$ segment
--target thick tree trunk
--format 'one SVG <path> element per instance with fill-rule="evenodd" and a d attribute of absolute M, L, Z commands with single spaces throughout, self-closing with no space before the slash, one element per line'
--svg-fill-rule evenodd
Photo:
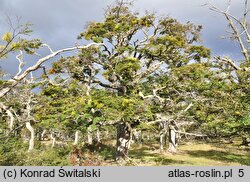
<path fill-rule="evenodd" d="M 26 128 L 30 131 L 30 135 L 29 146 L 28 152 L 32 151 L 34 148 L 34 144 L 35 134 L 34 129 L 31 125 L 30 122 L 26 122 Z"/>
<path fill-rule="evenodd" d="M 174 126 L 169 126 L 169 146 L 168 150 L 169 152 L 174 153 L 177 151 L 177 142 L 176 138 L 177 136 L 175 131 Z"/>
<path fill-rule="evenodd" d="M 120 162 L 121 161 L 125 160 L 128 156 L 129 148 L 130 148 L 130 144 L 132 137 L 132 129 L 129 123 L 125 122 L 127 123 L 122 123 L 118 124 L 117 129 L 117 144 L 116 157 L 116 161 Z"/>
<path fill-rule="evenodd" d="M 77 145 L 79 140 L 79 132 L 78 129 L 75 133 L 75 139 L 73 145 Z"/>

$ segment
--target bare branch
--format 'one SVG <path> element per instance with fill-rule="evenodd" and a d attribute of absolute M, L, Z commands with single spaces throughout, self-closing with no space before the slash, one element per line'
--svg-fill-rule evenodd
<path fill-rule="evenodd" d="M 31 72 L 36 70 L 40 68 L 41 65 L 45 62 L 61 53 L 66 52 L 67 52 L 79 49 L 85 49 L 91 46 L 101 46 L 104 44 L 102 43 L 91 43 L 85 46 L 81 46 L 73 47 L 62 49 L 50 54 L 49 55 L 42 58 L 37 61 L 35 65 L 31 66 L 25 70 L 22 74 L 18 75 L 17 75 L 12 79 L 8 80 L 11 82 L 11 85 L 7 87 L 0 90 L 0 98 L 4 96 L 6 94 L 22 80 Z"/>
<path fill-rule="evenodd" d="M 243 21 L 244 24 L 247 25 L 247 15 L 249 11 L 248 8 L 248 0 L 245 0 L 244 7 Z"/>
<path fill-rule="evenodd" d="M 48 44 L 43 43 L 42 45 L 43 47 L 47 47 L 52 54 L 54 53 L 54 52 Z M 76 45 L 76 47 L 77 47 L 77 46 Z"/>
<path fill-rule="evenodd" d="M 187 107 L 187 108 L 183 110 L 183 112 L 187 112 L 193 105 L 191 102 Z"/>
<path fill-rule="evenodd" d="M 161 104 L 162 103 L 163 103 L 167 101 L 167 100 L 171 102 L 172 100 L 168 98 L 163 98 L 158 95 L 157 92 L 167 87 L 165 86 L 161 87 L 159 87 L 152 90 L 153 94 L 151 95 L 144 96 L 144 94 L 140 91 L 138 92 L 140 93 L 138 93 L 140 97 L 144 100 L 150 98 L 157 98 Z"/>
<path fill-rule="evenodd" d="M 191 133 L 179 131 L 175 130 L 176 133 L 187 135 L 199 137 L 207 137 L 207 135 L 199 134 Z"/>
<path fill-rule="evenodd" d="M 228 64 L 236 70 L 241 70 L 241 68 L 234 63 L 230 58 L 224 57 L 222 58 L 218 56 L 214 58 L 218 61 L 221 61 L 227 64 Z"/>
<path fill-rule="evenodd" d="M 25 65 L 23 61 L 23 54 L 22 50 L 20 50 L 20 54 L 17 55 L 16 58 L 19 62 L 18 73 L 15 75 L 17 75 L 21 74 L 22 70 L 22 69 L 24 66 Z"/>
<path fill-rule="evenodd" d="M 222 10 L 215 6 L 210 3 L 209 2 L 210 8 L 211 10 L 221 14 L 225 17 L 229 25 L 229 26 L 233 32 L 232 31 L 233 38 L 235 38 L 239 44 L 243 55 L 246 61 L 250 60 L 249 59 L 248 51 L 247 50 L 246 45 L 244 45 L 244 41 L 242 39 L 242 35 L 245 34 L 247 38 L 247 42 L 250 43 L 250 35 L 248 31 L 248 26 L 247 17 L 248 11 L 247 7 L 248 3 L 248 0 L 245 0 L 245 6 L 244 11 L 243 20 L 240 19 L 229 13 L 230 6 L 231 0 L 228 1 L 228 6 L 226 10 Z M 243 31 L 242 33 L 236 25 L 235 26 L 235 22 L 238 23 Z"/>

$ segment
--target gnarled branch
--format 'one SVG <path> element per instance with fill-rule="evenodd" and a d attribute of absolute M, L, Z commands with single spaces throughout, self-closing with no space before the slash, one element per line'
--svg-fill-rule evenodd
<path fill-rule="evenodd" d="M 14 78 L 9 80 L 9 81 L 11 84 L 5 88 L 1 89 L 0 92 L 0 98 L 4 96 L 6 94 L 22 80 L 31 72 L 36 70 L 40 68 L 41 65 L 45 62 L 61 53 L 66 52 L 67 52 L 79 49 L 85 49 L 91 46 L 100 46 L 104 44 L 102 43 L 91 43 L 85 46 L 78 46 L 62 49 L 54 52 L 38 60 L 35 65 L 31 66 L 25 70 L 22 74 L 14 76 Z"/>

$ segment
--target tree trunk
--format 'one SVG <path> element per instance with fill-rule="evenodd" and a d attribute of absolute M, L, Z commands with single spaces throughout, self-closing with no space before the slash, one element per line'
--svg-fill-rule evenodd
<path fill-rule="evenodd" d="M 150 141 L 151 140 L 151 136 L 150 133 L 147 133 L 146 137 L 147 135 L 147 141 Z"/>
<path fill-rule="evenodd" d="M 75 139 L 73 145 L 77 145 L 79 140 L 79 132 L 78 129 L 75 133 Z"/>
<path fill-rule="evenodd" d="M 92 132 L 91 128 L 88 128 L 87 131 L 87 141 L 89 145 L 90 143 L 90 146 L 93 142 Z"/>
<path fill-rule="evenodd" d="M 101 138 L 99 129 L 96 130 L 96 136 L 98 144 L 99 143 L 101 142 Z"/>
<path fill-rule="evenodd" d="M 34 129 L 31 125 L 30 122 L 26 122 L 26 128 L 30 131 L 30 135 L 29 146 L 28 152 L 32 151 L 34 148 L 34 144 L 35 134 Z"/>
<path fill-rule="evenodd" d="M 44 140 L 44 136 L 46 132 L 46 129 L 44 129 L 41 134 L 41 140 Z"/>
<path fill-rule="evenodd" d="M 105 132 L 105 139 L 107 139 L 111 136 L 109 136 L 109 131 L 107 129 Z"/>
<path fill-rule="evenodd" d="M 119 161 L 123 161 L 128 157 L 129 147 L 130 149 L 130 144 L 132 137 L 132 129 L 129 123 L 125 122 L 127 123 L 122 123 L 118 124 L 117 129 L 117 144 L 116 157 L 116 161 L 121 162 Z"/>
<path fill-rule="evenodd" d="M 168 151 L 172 153 L 175 153 L 177 151 L 177 147 L 176 134 L 174 127 L 175 126 L 169 126 L 169 146 Z"/>
<path fill-rule="evenodd" d="M 163 148 L 164 144 L 166 144 L 166 140 L 167 126 L 168 126 L 166 121 L 162 121 L 159 125 L 160 133 L 160 152 L 162 152 L 164 147 Z"/>
<path fill-rule="evenodd" d="M 51 148 L 54 148 L 56 140 L 56 139 L 53 133 L 51 133 L 51 135 L 52 143 Z"/>
<path fill-rule="evenodd" d="M 38 139 L 39 141 L 43 141 L 44 140 L 44 136 L 46 132 L 46 129 L 44 129 L 40 127 L 38 129 Z"/>
<path fill-rule="evenodd" d="M 132 140 L 136 142 L 134 143 L 141 144 L 142 144 L 142 131 L 140 130 L 137 131 L 136 129 L 133 129 L 132 134 Z"/>
<path fill-rule="evenodd" d="M 10 120 L 8 123 L 9 123 L 9 130 L 12 131 L 13 130 L 14 122 L 14 116 L 10 110 L 6 110 L 7 115 L 9 116 Z"/>
<path fill-rule="evenodd" d="M 164 151 L 163 150 L 164 140 L 164 132 L 162 130 L 160 133 L 160 152 Z"/>

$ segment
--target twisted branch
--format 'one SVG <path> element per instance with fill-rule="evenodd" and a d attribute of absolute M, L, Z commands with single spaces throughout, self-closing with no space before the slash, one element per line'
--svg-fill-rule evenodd
<path fill-rule="evenodd" d="M 79 49 L 85 49 L 91 46 L 99 46 L 104 45 L 101 43 L 92 43 L 85 46 L 78 46 L 62 49 L 54 52 L 38 60 L 35 65 L 31 66 L 25 70 L 22 74 L 14 76 L 14 78 L 9 80 L 9 81 L 11 84 L 5 88 L 1 89 L 0 92 L 0 98 L 7 94 L 10 90 L 14 87 L 22 80 L 31 72 L 36 70 L 40 68 L 41 65 L 45 62 L 61 53 L 66 52 L 67 52 Z"/>

